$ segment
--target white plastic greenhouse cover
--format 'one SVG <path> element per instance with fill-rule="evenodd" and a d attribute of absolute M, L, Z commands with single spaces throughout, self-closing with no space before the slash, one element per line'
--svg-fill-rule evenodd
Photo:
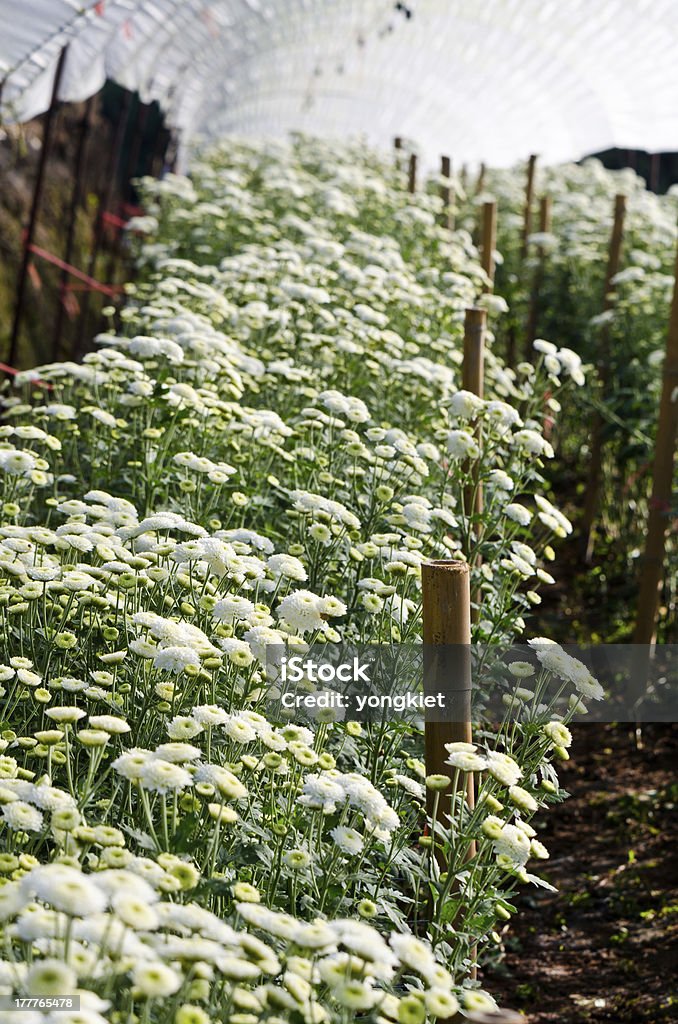
<path fill-rule="evenodd" d="M 456 159 L 506 165 L 534 151 L 548 161 L 574 158 L 615 145 L 652 151 L 678 149 L 678 0 L 410 0 L 405 5 L 386 0 L 16 0 L 0 0 L 0 80 L 4 80 L 0 112 L 5 121 L 24 121 L 47 109 L 59 51 L 69 44 L 59 98 L 80 101 L 99 89 L 107 77 L 139 92 L 143 101 L 158 100 L 184 145 L 230 133 L 274 137 L 294 128 L 323 135 L 365 135 L 378 143 L 388 143 L 397 134 L 416 141 L 428 159 L 449 151 Z"/>

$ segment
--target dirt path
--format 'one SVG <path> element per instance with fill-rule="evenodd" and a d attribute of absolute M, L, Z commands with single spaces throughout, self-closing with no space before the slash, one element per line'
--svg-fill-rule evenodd
<path fill-rule="evenodd" d="M 505 935 L 506 954 L 485 980 L 503 1005 L 523 1011 L 532 1024 L 658 1024 L 678 1020 L 678 784 L 676 777 L 678 730 L 676 726 L 646 727 L 643 750 L 636 750 L 626 727 L 580 726 L 575 734 L 572 760 L 561 770 L 561 784 L 573 795 L 546 817 L 538 832 L 552 854 L 541 873 L 560 890 L 558 895 L 531 889 L 518 898 L 519 913 Z"/>

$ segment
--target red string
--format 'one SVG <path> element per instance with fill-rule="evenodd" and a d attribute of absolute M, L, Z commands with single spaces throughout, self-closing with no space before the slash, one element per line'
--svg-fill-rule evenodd
<path fill-rule="evenodd" d="M 0 371 L 13 376 L 25 371 L 20 371 L 4 363 L 0 362 Z M 53 390 L 53 386 L 47 382 L 37 379 L 31 382 L 32 384 L 49 390 Z"/>
<path fill-rule="evenodd" d="M 103 284 L 52 254 L 38 246 L 33 244 L 29 246 L 29 251 L 42 258 L 75 277 L 89 286 L 89 289 L 97 291 L 109 296 L 113 296 L 117 294 L 122 290 L 120 286 L 112 286 Z"/>
<path fill-rule="evenodd" d="M 104 223 L 110 224 L 122 229 L 126 226 L 127 221 L 115 214 L 107 211 L 104 211 L 101 216 Z"/>

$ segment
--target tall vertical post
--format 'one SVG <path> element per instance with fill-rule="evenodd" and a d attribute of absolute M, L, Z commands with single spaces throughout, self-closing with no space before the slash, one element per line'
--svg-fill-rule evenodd
<path fill-rule="evenodd" d="M 663 577 L 666 535 L 671 513 L 673 471 L 678 423 L 678 402 L 675 397 L 678 384 L 678 253 L 677 249 L 675 268 L 675 279 L 663 371 L 662 390 L 659 409 L 652 475 L 652 490 L 649 508 L 644 554 L 642 558 L 636 622 L 633 643 L 641 645 L 654 645 L 656 638 L 656 626 L 659 592 Z"/>
<path fill-rule="evenodd" d="M 486 166 L 484 162 L 481 162 L 479 170 L 478 177 L 476 183 L 476 194 L 480 194 L 484 189 L 485 185 L 486 173 Z"/>
<path fill-rule="evenodd" d="M 424 648 L 424 687 L 426 694 L 442 694 L 445 699 L 446 721 L 434 721 L 428 710 L 425 725 L 425 760 L 427 774 L 450 775 L 445 744 L 455 742 L 471 742 L 471 671 L 470 648 L 471 639 L 470 572 L 467 562 L 451 560 L 437 560 L 422 564 L 423 636 Z M 473 776 L 469 773 L 467 777 L 467 799 L 471 808 L 474 804 Z M 443 821 L 450 808 L 449 794 L 440 810 L 439 820 Z M 432 795 L 429 790 L 429 812 L 432 804 Z"/>
<path fill-rule="evenodd" d="M 484 390 L 484 341 L 486 326 L 486 310 L 476 307 L 468 307 L 465 312 L 465 324 L 463 348 L 462 381 L 463 389 L 471 392 L 482 399 Z"/>
<path fill-rule="evenodd" d="M 77 221 L 77 211 L 82 201 L 87 139 L 91 125 L 91 117 L 95 97 L 91 96 L 86 102 L 84 111 L 78 129 L 74 170 L 66 232 L 66 240 L 63 259 L 68 264 L 72 263 Z M 53 361 L 58 360 L 65 308 L 65 298 L 69 275 L 67 270 L 62 270 L 59 286 L 59 296 L 52 342 L 52 352 L 51 357 Z"/>
<path fill-rule="evenodd" d="M 531 232 L 532 214 L 532 209 L 534 194 L 535 175 L 537 156 L 533 153 L 529 158 L 527 168 L 527 174 L 525 194 L 524 220 L 523 227 L 521 251 L 521 258 L 524 259 L 527 253 L 527 241 Z"/>
<path fill-rule="evenodd" d="M 594 536 L 594 523 L 597 515 L 602 479 L 603 441 L 604 420 L 600 412 L 596 411 L 593 418 L 590 441 L 590 459 L 582 522 L 581 546 L 587 563 L 591 560 L 593 554 Z M 613 225 L 609 248 L 604 287 L 603 304 L 603 312 L 610 310 L 613 304 L 612 293 L 612 280 L 619 270 L 622 248 L 625 213 L 626 209 L 626 196 L 618 193 L 615 197 Z M 600 329 L 598 352 L 598 373 L 601 390 L 601 400 L 605 399 L 609 377 L 609 356 L 610 334 L 609 326 L 606 321 Z"/>
<path fill-rule="evenodd" d="M 98 207 L 94 232 L 87 271 L 88 277 L 95 277 L 97 259 L 103 238 L 104 228 L 104 220 L 103 215 L 110 205 L 116 185 L 122 145 L 126 130 L 130 111 L 131 95 L 130 91 L 125 91 L 117 118 L 113 137 L 112 150 L 110 154 L 110 170 L 105 188 Z M 83 297 L 82 308 L 76 350 L 73 356 L 79 356 L 83 350 L 88 321 L 90 292 L 85 291 Z"/>
<path fill-rule="evenodd" d="M 489 284 L 484 287 L 485 292 L 492 292 L 494 287 L 496 235 L 497 219 L 497 205 L 495 200 L 483 203 L 482 239 L 481 248 L 481 265 L 489 280 Z"/>
<path fill-rule="evenodd" d="M 660 160 L 661 158 L 659 153 L 653 153 L 650 158 L 650 177 L 649 186 L 652 191 L 657 192 L 659 191 L 660 183 Z"/>
<path fill-rule="evenodd" d="M 18 279 L 15 312 L 9 346 L 8 361 L 10 365 L 14 364 L 17 356 L 22 313 L 24 304 L 29 265 L 32 257 L 31 248 L 34 242 L 35 234 L 44 184 L 45 172 L 50 154 L 54 123 L 58 104 L 58 97 L 68 48 L 64 46 L 58 59 L 53 82 L 50 105 L 47 111 L 43 131 L 43 138 L 28 225 L 24 241 L 22 258 Z"/>
<path fill-rule="evenodd" d="M 417 172 L 417 157 L 416 153 L 411 153 L 409 158 L 408 177 L 408 191 L 410 194 L 414 194 L 416 190 Z"/>
<path fill-rule="evenodd" d="M 543 245 L 538 245 L 536 256 L 537 260 L 535 268 L 527 320 L 524 357 L 527 362 L 531 360 L 533 344 L 537 336 L 537 326 L 540 294 L 543 283 L 544 271 L 545 251 Z M 551 195 L 545 195 L 540 198 L 539 230 L 543 235 L 551 231 Z"/>
<path fill-rule="evenodd" d="M 442 202 L 441 225 L 448 229 L 453 229 L 453 213 L 451 208 L 452 198 L 452 190 L 449 184 L 443 183 L 441 186 L 440 194 Z M 449 181 L 451 174 L 451 161 L 449 156 L 442 155 L 441 158 L 441 176 Z"/>

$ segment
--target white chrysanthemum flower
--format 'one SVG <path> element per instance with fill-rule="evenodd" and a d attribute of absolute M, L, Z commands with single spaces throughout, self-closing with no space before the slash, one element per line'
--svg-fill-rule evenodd
<path fill-rule="evenodd" d="M 181 987 L 182 981 L 181 976 L 174 970 L 160 961 L 148 962 L 141 961 L 134 966 L 132 973 L 134 985 L 141 995 L 154 999 L 170 997 Z"/>
<path fill-rule="evenodd" d="M 300 633 L 310 632 L 321 629 L 324 623 L 323 617 L 324 607 L 323 599 L 309 591 L 303 590 L 298 590 L 290 593 L 279 604 L 277 610 L 278 617 L 283 620 L 293 630 Z"/>
<path fill-rule="evenodd" d="M 424 974 L 428 973 L 435 965 L 435 957 L 430 947 L 420 939 L 408 934 L 393 933 L 389 939 L 389 943 L 401 962 L 418 972 Z"/>
<path fill-rule="evenodd" d="M 121 718 L 111 715 L 89 715 L 89 724 L 93 729 L 102 730 L 115 735 L 120 735 L 129 732 L 131 728 L 128 722 Z"/>
<path fill-rule="evenodd" d="M 329 832 L 338 848 L 343 852 L 350 855 L 356 855 L 360 853 L 364 846 L 363 838 L 357 830 L 344 826 L 337 826 Z"/>
<path fill-rule="evenodd" d="M 194 778 L 200 782 L 207 782 L 214 786 L 223 797 L 230 800 L 239 800 L 247 797 L 248 793 L 247 787 L 230 770 L 215 764 L 200 764 Z"/>
<path fill-rule="evenodd" d="M 216 705 L 203 705 L 192 708 L 191 715 L 197 724 L 203 727 L 210 727 L 225 724 L 229 719 L 229 714 L 222 708 Z"/>
<path fill-rule="evenodd" d="M 199 654 L 192 648 L 187 646 L 171 645 L 157 650 L 154 656 L 153 661 L 155 667 L 178 675 L 184 673 L 188 667 L 199 668 L 201 663 Z"/>
<path fill-rule="evenodd" d="M 106 896 L 93 880 L 74 868 L 66 865 L 56 863 L 36 867 L 21 880 L 26 893 L 31 893 L 58 910 L 75 917 L 86 917 L 103 911 L 106 905 Z"/>
<path fill-rule="evenodd" d="M 33 996 L 47 996 L 70 995 L 77 990 L 78 984 L 76 972 L 64 962 L 53 957 L 49 957 L 42 960 L 36 961 L 29 969 L 24 983 L 26 991 Z"/>
<path fill-rule="evenodd" d="M 47 709 L 45 713 L 47 717 L 60 724 L 69 723 L 75 723 L 86 716 L 86 712 L 80 708 L 72 706 L 71 707 L 64 706 Z M 84 686 L 87 684 L 81 684 Z"/>
<path fill-rule="evenodd" d="M 465 772 L 473 772 L 485 770 L 487 767 L 487 762 L 485 758 L 472 751 L 462 750 L 451 751 L 445 763 L 455 768 Z"/>
<path fill-rule="evenodd" d="M 509 798 L 521 811 L 528 812 L 534 812 L 538 810 L 538 803 L 530 793 L 522 787 L 517 785 L 509 786 Z"/>
<path fill-rule="evenodd" d="M 162 744 L 155 749 L 153 756 L 160 759 L 174 763 L 183 763 L 188 761 L 195 760 L 201 756 L 201 751 L 196 747 L 190 744 L 177 741 Z"/>
<path fill-rule="evenodd" d="M 134 748 L 122 754 L 112 762 L 113 769 L 124 778 L 132 782 L 139 782 L 146 766 L 152 755 L 151 751 L 141 748 Z"/>
<path fill-rule="evenodd" d="M 15 800 L 2 806 L 2 819 L 9 828 L 15 831 L 40 832 L 43 825 L 43 817 L 39 810 L 31 805 L 20 800 Z"/>
<path fill-rule="evenodd" d="M 189 740 L 200 734 L 203 730 L 202 725 L 193 718 L 186 716 L 175 716 L 167 725 L 167 732 L 171 740 L 176 741 L 184 741 Z"/>
<path fill-rule="evenodd" d="M 508 787 L 516 785 L 522 776 L 522 770 L 515 760 L 505 753 L 497 751 L 489 751 L 486 756 L 487 762 L 487 769 L 490 775 L 502 784 Z"/>
<path fill-rule="evenodd" d="M 495 854 L 507 856 L 515 865 L 524 865 L 530 856 L 530 840 L 523 830 L 512 824 L 503 824 L 501 828 L 501 834 L 493 843 Z"/>
<path fill-rule="evenodd" d="M 569 729 L 561 721 L 551 721 L 544 725 L 542 731 L 554 745 L 562 747 L 566 749 L 570 747 L 572 743 L 572 735 Z"/>
<path fill-rule="evenodd" d="M 475 439 L 467 431 L 455 429 L 448 432 L 447 437 L 447 451 L 452 458 L 460 460 L 471 459 L 477 459 L 480 454 L 480 449 Z"/>
<path fill-rule="evenodd" d="M 216 603 L 212 612 L 213 618 L 222 623 L 230 624 L 237 620 L 245 620 L 253 612 L 255 607 L 253 603 L 244 597 L 234 595 L 225 598 L 219 599 Z"/>
<path fill-rule="evenodd" d="M 153 756 L 147 760 L 143 766 L 139 776 L 139 781 L 144 789 L 163 794 L 180 791 L 191 784 L 192 778 L 188 771 L 178 764 Z"/>
<path fill-rule="evenodd" d="M 519 503 L 509 503 L 504 510 L 506 516 L 520 525 L 525 526 L 529 525 L 532 518 L 532 514 L 526 507 Z"/>
<path fill-rule="evenodd" d="M 453 395 L 449 401 L 448 405 L 451 414 L 462 419 L 472 420 L 476 418 L 484 408 L 485 404 L 484 400 L 473 393 L 465 390 L 460 390 Z"/>

